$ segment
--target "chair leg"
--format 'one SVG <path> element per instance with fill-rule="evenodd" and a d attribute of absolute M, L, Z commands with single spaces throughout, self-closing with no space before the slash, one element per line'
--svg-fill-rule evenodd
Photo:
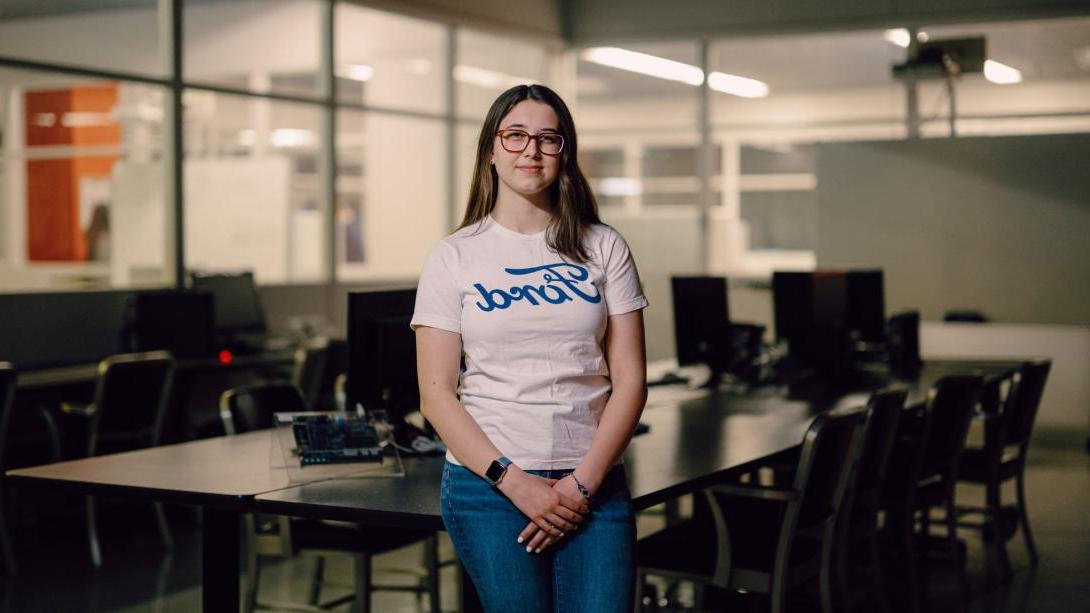
<path fill-rule="evenodd" d="M 12 541 L 9 535 L 7 520 L 7 513 L 4 498 L 4 487 L 2 482 L 0 482 L 0 565 L 8 575 L 14 576 L 17 572 L 17 569 Z"/>
<path fill-rule="evenodd" d="M 872 597 L 877 604 L 877 610 L 881 613 L 892 613 L 886 591 L 883 569 L 883 562 L 880 556 L 877 535 L 877 527 L 872 525 L 868 539 L 867 547 L 869 551 L 871 567 L 871 579 Z M 848 597 L 849 602 L 852 599 Z"/>
<path fill-rule="evenodd" d="M 427 579 L 430 611 L 433 613 L 441 613 L 440 593 L 439 548 L 439 541 L 437 533 L 429 537 L 425 541 L 425 564 L 428 575 Z"/>
<path fill-rule="evenodd" d="M 945 504 L 945 521 L 947 529 L 947 541 L 952 561 L 957 567 L 958 579 L 962 591 L 964 603 L 968 603 L 972 597 L 968 581 L 966 565 L 967 559 L 961 559 L 957 535 L 957 519 L 953 486 L 951 488 Z"/>
<path fill-rule="evenodd" d="M 1010 582 L 1012 575 L 1012 571 L 1006 545 L 1006 540 L 1003 535 L 1002 520 L 1002 512 L 1000 496 L 1000 483 L 996 478 L 987 483 L 986 496 L 987 517 L 985 529 L 991 532 L 983 539 L 986 550 L 989 554 L 989 568 L 994 562 L 1001 582 L 1005 584 Z"/>
<path fill-rule="evenodd" d="M 910 613 L 919 613 L 922 609 L 920 599 L 920 586 L 913 531 L 914 517 L 910 511 L 906 516 L 901 518 L 903 524 L 900 528 L 903 552 L 903 559 L 905 566 L 905 584 L 907 588 L 906 601 Z"/>
<path fill-rule="evenodd" d="M 85 496 L 86 515 L 87 533 L 92 564 L 96 569 L 102 567 L 102 559 L 95 514 L 95 505 L 93 496 Z"/>
<path fill-rule="evenodd" d="M 320 603 L 322 585 L 324 581 L 325 559 L 323 556 L 317 556 L 315 559 L 310 588 L 309 598 L 308 603 L 317 607 Z"/>
<path fill-rule="evenodd" d="M 355 605 L 353 609 L 356 613 L 370 613 L 370 596 L 371 586 L 372 564 L 371 556 L 368 554 L 356 554 L 355 573 L 355 584 L 356 592 Z"/>
<path fill-rule="evenodd" d="M 256 521 L 254 515 L 248 513 L 243 516 L 244 530 L 245 537 L 244 541 L 246 560 L 246 568 L 243 605 L 242 613 L 252 613 L 257 607 L 260 577 L 260 560 L 257 554 L 256 529 Z"/>
<path fill-rule="evenodd" d="M 1031 531 L 1026 503 L 1025 490 L 1024 485 L 1025 481 L 1024 472 L 1024 459 L 1017 474 L 1016 483 L 1017 503 L 1022 532 L 1029 557 L 1031 566 L 1036 567 L 1039 561 L 1038 554 L 1034 539 Z"/>
<path fill-rule="evenodd" d="M 168 551 L 174 550 L 174 541 L 170 527 L 166 517 L 164 505 L 161 503 L 154 503 L 154 508 L 159 531 L 164 548 Z"/>
<path fill-rule="evenodd" d="M 777 549 L 775 561 L 770 585 L 771 607 L 772 613 L 783 613 L 786 605 L 787 571 L 790 548 L 781 542 Z"/>
<path fill-rule="evenodd" d="M 833 550 L 834 528 L 831 526 L 825 530 L 826 533 L 822 545 L 819 580 L 820 588 L 820 597 L 822 613 L 833 613 L 832 579 L 833 569 Z"/>

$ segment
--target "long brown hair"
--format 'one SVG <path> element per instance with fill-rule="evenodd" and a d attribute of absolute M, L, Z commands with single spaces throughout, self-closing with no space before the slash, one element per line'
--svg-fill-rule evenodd
<path fill-rule="evenodd" d="M 491 164 L 494 139 L 503 118 L 519 103 L 526 100 L 532 100 L 549 105 L 557 115 L 559 132 L 565 141 L 560 155 L 558 177 L 548 188 L 555 218 L 546 234 L 548 246 L 576 262 L 585 263 L 591 258 L 582 241 L 583 230 L 589 225 L 600 223 L 597 202 L 587 181 L 577 164 L 577 143 L 573 120 L 565 103 L 554 91 L 543 85 L 516 85 L 502 93 L 491 105 L 481 129 L 472 183 L 464 217 L 459 230 L 483 219 L 495 208 L 498 178 L 495 168 Z"/>

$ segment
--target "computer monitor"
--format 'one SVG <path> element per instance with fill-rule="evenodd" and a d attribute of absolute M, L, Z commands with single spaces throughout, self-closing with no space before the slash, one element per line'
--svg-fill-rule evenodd
<path fill-rule="evenodd" d="M 252 273 L 245 272 L 234 274 L 192 274 L 192 289 L 210 292 L 214 298 L 214 317 L 216 332 L 230 337 L 242 334 L 264 334 L 266 330 L 265 316 Z"/>
<path fill-rule="evenodd" d="M 883 278 L 882 270 L 824 270 L 811 272 L 778 271 L 773 274 L 773 290 L 776 337 L 787 341 L 790 353 L 795 360 L 827 374 L 839 374 L 847 368 L 852 359 L 853 345 L 856 341 L 881 342 L 885 337 L 885 324 Z"/>
<path fill-rule="evenodd" d="M 846 325 L 850 333 L 861 341 L 880 342 L 886 338 L 886 325 L 883 270 L 875 270 L 853 270 L 847 272 L 846 299 L 847 304 Z"/>
<path fill-rule="evenodd" d="M 168 350 L 179 358 L 205 358 L 214 355 L 214 307 L 212 294 L 204 291 L 166 290 L 137 293 L 133 298 L 132 319 L 132 350 L 139 351 Z"/>
<path fill-rule="evenodd" d="M 402 420 L 406 412 L 417 409 L 419 402 L 416 361 L 415 336 L 409 326 L 415 305 L 416 289 L 374 292 L 353 292 L 349 294 L 347 339 L 348 343 L 348 364 L 346 398 L 348 408 L 353 411 L 359 404 L 367 411 L 378 409 L 385 410 L 391 422 L 396 423 Z"/>
<path fill-rule="evenodd" d="M 679 366 L 706 364 L 711 368 L 711 376 L 705 386 L 718 387 L 720 378 L 729 365 L 731 357 L 731 342 L 729 312 L 727 293 L 727 279 L 723 277 L 695 276 L 673 276 L 671 282 L 674 316 L 674 324 L 677 358 Z"/>
<path fill-rule="evenodd" d="M 789 340 L 810 334 L 816 328 L 842 330 L 849 338 L 878 342 L 885 338 L 885 316 L 883 272 L 879 270 L 825 270 L 810 272 L 778 271 L 773 274 L 774 315 L 777 339 Z"/>

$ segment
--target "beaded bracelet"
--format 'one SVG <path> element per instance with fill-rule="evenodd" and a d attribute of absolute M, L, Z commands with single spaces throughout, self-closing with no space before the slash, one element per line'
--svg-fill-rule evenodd
<path fill-rule="evenodd" d="M 573 472 L 569 473 L 573 480 L 576 484 L 583 498 L 589 503 L 592 501 L 592 496 L 589 491 L 578 479 Z"/>

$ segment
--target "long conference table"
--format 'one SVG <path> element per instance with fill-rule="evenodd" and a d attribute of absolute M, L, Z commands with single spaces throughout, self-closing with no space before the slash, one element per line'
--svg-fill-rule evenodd
<path fill-rule="evenodd" d="M 209 612 L 239 611 L 239 521 L 243 513 L 254 512 L 358 522 L 378 528 L 419 528 L 443 530 L 438 494 L 443 458 L 404 458 L 404 478 L 350 478 L 294 483 L 286 468 L 274 468 L 270 462 L 272 439 L 270 430 L 236 435 L 8 471 L 9 483 L 17 487 L 44 487 L 71 492 L 201 506 L 202 510 L 202 609 Z M 815 413 L 837 405 L 858 406 L 866 401 L 866 390 L 818 403 L 792 399 L 765 389 L 746 394 L 719 392 L 648 406 L 641 419 L 650 431 L 633 439 L 623 458 L 635 509 L 643 509 L 691 493 L 798 446 Z M 1007 361 L 928 362 L 916 379 L 897 382 L 908 389 L 910 402 L 922 402 L 931 384 L 943 375 L 960 373 L 1001 374 L 1016 368 L 1021 362 Z"/>

